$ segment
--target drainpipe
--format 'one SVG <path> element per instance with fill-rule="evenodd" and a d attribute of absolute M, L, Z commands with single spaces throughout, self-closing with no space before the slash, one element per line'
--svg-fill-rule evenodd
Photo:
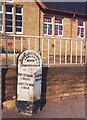
<path fill-rule="evenodd" d="M 70 28 L 70 38 L 72 38 L 72 29 L 73 21 L 71 16 L 70 21 L 70 25 L 71 23 Z"/>
<path fill-rule="evenodd" d="M 39 10 L 39 14 L 38 12 L 39 16 L 39 37 L 40 35 L 40 7 Z M 40 51 L 40 37 L 39 40 L 39 54 L 41 54 Z"/>
<path fill-rule="evenodd" d="M 87 34 L 86 36 L 87 32 L 85 35 L 85 42 L 86 40 L 85 44 L 86 43 L 85 47 L 85 51 L 86 57 L 85 56 L 86 68 L 87 66 Z M 85 29 L 87 29 L 87 22 L 85 25 Z M 85 31 L 86 33 L 86 30 Z"/>
<path fill-rule="evenodd" d="M 73 17 L 71 17 L 70 20 L 70 39 L 71 37 L 72 39 L 72 34 L 73 22 Z M 70 40 L 70 56 L 71 54 L 71 39 Z"/>
<path fill-rule="evenodd" d="M 87 37 L 86 39 L 86 66 L 87 64 Z"/>
<path fill-rule="evenodd" d="M 73 22 L 75 19 L 75 14 L 72 15 L 74 16 L 70 18 L 71 24 L 70 33 L 70 37 L 72 40 L 72 35 L 73 31 L 72 33 L 73 27 Z M 70 41 L 70 56 L 71 54 L 71 39 Z"/>

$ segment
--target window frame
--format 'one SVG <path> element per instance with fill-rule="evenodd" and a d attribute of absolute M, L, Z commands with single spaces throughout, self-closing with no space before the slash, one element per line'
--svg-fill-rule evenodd
<path fill-rule="evenodd" d="M 13 19 L 14 13 L 13 15 L 14 11 L 14 6 L 12 6 L 12 13 L 10 12 L 6 12 L 6 4 L 5 7 L 5 32 L 8 33 L 13 33 L 13 28 L 14 30 L 13 25 Z M 7 32 L 6 29 L 6 14 L 10 15 L 8 14 L 12 15 L 12 32 Z M 7 3 L 7 5 L 8 5 L 8 4 Z"/>
<path fill-rule="evenodd" d="M 77 22 L 77 37 L 79 38 L 83 38 L 85 37 L 85 22 L 83 19 L 78 19 Z M 83 35 L 84 33 L 84 36 L 82 37 L 81 36 L 81 28 L 83 28 L 84 30 Z M 80 21 L 83 22 L 83 26 L 78 26 L 78 22 Z M 80 28 L 80 34 L 78 36 L 78 28 Z"/>
<path fill-rule="evenodd" d="M 2 32 L 1 30 L 0 32 L 3 33 L 3 6 L 4 5 L 0 4 L 2 7 L 2 11 L 0 11 L 0 12 L 2 15 L 2 20 L 1 18 L 2 22 L 2 26 L 1 24 L 2 28 Z"/>
<path fill-rule="evenodd" d="M 19 15 L 22 16 L 22 21 L 21 22 L 22 22 L 22 27 L 18 27 L 18 28 L 21 28 L 22 31 L 21 32 L 16 32 L 16 27 L 15 27 L 15 32 L 16 34 L 23 34 L 23 7 L 21 7 L 21 11 L 22 11 L 22 13 L 17 13 L 15 12 L 15 24 L 16 24 L 16 22 L 17 20 L 16 20 L 16 15 Z M 16 25 L 15 25 L 16 26 Z"/>
<path fill-rule="evenodd" d="M 51 22 L 44 22 L 43 27 L 43 35 L 45 36 L 52 36 L 52 34 L 50 35 L 48 33 L 48 25 L 52 25 L 52 32 L 53 34 L 53 16 L 47 15 L 45 15 L 44 16 L 45 19 L 45 16 L 48 17 L 52 18 L 51 19 Z M 47 24 L 47 34 L 44 34 L 44 24 Z"/>
<path fill-rule="evenodd" d="M 85 37 L 87 40 L 87 27 L 85 27 Z"/>
<path fill-rule="evenodd" d="M 5 2 L 12 3 L 14 2 L 14 0 L 10 0 L 12 1 L 8 0 L 9 1 L 5 0 Z"/>
<path fill-rule="evenodd" d="M 63 18 L 61 17 L 56 16 L 55 15 L 55 19 L 56 21 L 56 17 L 59 19 L 62 19 L 62 24 L 58 23 L 55 23 L 55 20 L 54 22 L 54 36 L 63 36 Z M 55 25 L 57 25 L 59 29 L 60 24 L 62 27 L 62 35 L 59 34 L 59 30 L 60 31 L 58 28 L 58 35 L 55 35 Z"/>

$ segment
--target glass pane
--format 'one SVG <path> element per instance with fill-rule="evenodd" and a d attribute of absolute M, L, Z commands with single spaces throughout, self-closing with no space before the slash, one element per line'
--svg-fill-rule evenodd
<path fill-rule="evenodd" d="M 83 26 L 83 22 L 80 22 L 80 26 Z"/>
<path fill-rule="evenodd" d="M 50 22 L 51 24 L 52 18 L 53 17 L 48 16 L 44 16 L 44 22 Z"/>
<path fill-rule="evenodd" d="M 7 27 L 6 25 L 6 32 L 12 32 L 12 27 Z"/>
<path fill-rule="evenodd" d="M 0 13 L 0 19 L 2 19 L 2 13 Z"/>
<path fill-rule="evenodd" d="M 80 32 L 80 28 L 78 26 L 78 35 Z"/>
<path fill-rule="evenodd" d="M 0 26 L 0 31 L 2 31 L 2 26 Z"/>
<path fill-rule="evenodd" d="M 2 11 L 2 5 L 0 5 L 0 11 Z"/>
<path fill-rule="evenodd" d="M 16 15 L 16 20 L 21 20 L 22 22 L 22 16 L 20 15 Z"/>
<path fill-rule="evenodd" d="M 0 25 L 2 25 L 2 20 L 0 20 Z"/>
<path fill-rule="evenodd" d="M 12 12 L 12 5 L 6 5 L 6 12 Z"/>
<path fill-rule="evenodd" d="M 81 37 L 84 37 L 84 33 L 81 33 Z"/>
<path fill-rule="evenodd" d="M 48 29 L 47 28 L 47 24 L 44 24 L 44 28 Z"/>
<path fill-rule="evenodd" d="M 55 25 L 55 29 L 58 29 L 58 25 Z"/>
<path fill-rule="evenodd" d="M 6 20 L 6 25 L 12 26 L 12 21 L 10 21 Z"/>
<path fill-rule="evenodd" d="M 22 8 L 17 6 L 16 9 L 16 13 L 22 13 Z"/>
<path fill-rule="evenodd" d="M 78 26 L 83 26 L 83 21 L 78 21 Z"/>
<path fill-rule="evenodd" d="M 55 20 L 55 24 L 56 23 L 62 24 L 62 18 L 57 18 L 56 16 Z"/>
<path fill-rule="evenodd" d="M 12 19 L 12 15 L 10 14 L 6 14 L 6 19 Z"/>
<path fill-rule="evenodd" d="M 84 28 L 81 28 L 81 32 L 84 32 Z"/>
<path fill-rule="evenodd" d="M 22 32 L 22 28 L 17 28 L 16 26 L 16 32 Z"/>
<path fill-rule="evenodd" d="M 47 22 L 47 18 L 44 18 L 44 22 Z"/>
<path fill-rule="evenodd" d="M 55 35 L 58 35 L 58 30 L 55 30 Z"/>
<path fill-rule="evenodd" d="M 22 27 L 22 22 L 20 22 L 16 21 L 16 26 L 18 26 Z"/>
<path fill-rule="evenodd" d="M 50 24 L 48 24 L 48 29 L 52 29 L 52 25 Z"/>
<path fill-rule="evenodd" d="M 62 30 L 63 28 L 60 24 L 59 26 L 59 30 Z"/>
<path fill-rule="evenodd" d="M 59 31 L 59 35 L 62 35 L 62 31 Z"/>
<path fill-rule="evenodd" d="M 52 35 L 52 30 L 48 30 L 48 35 Z"/>

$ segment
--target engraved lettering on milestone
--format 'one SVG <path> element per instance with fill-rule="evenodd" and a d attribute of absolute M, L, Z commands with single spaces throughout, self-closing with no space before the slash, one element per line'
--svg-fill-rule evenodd
<path fill-rule="evenodd" d="M 34 67 L 39 67 L 40 65 L 40 60 L 38 56 L 36 54 L 32 53 L 24 53 L 20 60 L 19 61 L 21 62 L 21 66 L 25 66 Z"/>

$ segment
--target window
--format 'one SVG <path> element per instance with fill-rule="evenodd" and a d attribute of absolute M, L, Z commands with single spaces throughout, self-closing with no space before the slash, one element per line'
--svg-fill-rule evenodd
<path fill-rule="evenodd" d="M 23 11 L 22 7 L 16 6 L 16 32 L 22 32 L 22 19 Z"/>
<path fill-rule="evenodd" d="M 5 31 L 8 32 L 13 32 L 13 6 L 11 5 L 6 5 L 6 13 L 5 18 L 6 16 L 5 25 Z"/>
<path fill-rule="evenodd" d="M 63 27 L 62 22 L 62 18 L 55 17 L 55 35 L 62 36 L 63 34 Z"/>
<path fill-rule="evenodd" d="M 22 19 L 23 13 L 23 7 L 22 6 L 18 4 L 18 6 L 16 5 L 11 4 L 13 3 L 9 4 L 5 3 L 7 4 L 5 5 L 4 6 L 0 4 L 0 32 L 3 32 L 3 30 L 4 29 L 5 32 L 8 33 L 13 33 L 14 31 L 14 34 L 17 33 L 21 34 L 23 31 L 22 25 L 23 23 L 22 24 L 23 20 L 22 21 L 23 17 Z M 13 0 L 5 0 L 8 1 L 15 1 Z M 5 11 L 3 14 L 3 8 Z M 3 25 L 6 27 L 3 28 Z M 2 18 L 5 17 L 4 19 Z M 2 15 L 4 14 L 4 16 Z M 16 27 L 13 27 L 14 26 Z"/>
<path fill-rule="evenodd" d="M 44 18 L 44 32 L 43 30 L 44 35 L 52 35 L 52 33 L 54 33 L 54 35 L 61 36 L 63 36 L 63 18 L 60 18 L 56 16 L 55 15 L 52 22 L 52 16 L 49 16 L 45 15 Z M 53 23 L 54 23 L 54 24 L 53 25 Z M 53 26 L 54 26 L 54 27 L 53 28 Z M 52 31 L 53 31 L 53 32 L 52 32 Z"/>
<path fill-rule="evenodd" d="M 0 5 L 0 32 L 4 31 L 3 30 L 3 7 L 4 6 Z"/>
<path fill-rule="evenodd" d="M 77 36 L 80 37 L 84 37 L 84 22 L 82 20 L 78 20 L 78 31 Z"/>
<path fill-rule="evenodd" d="M 52 17 L 48 16 L 44 16 L 44 35 L 52 35 Z"/>

